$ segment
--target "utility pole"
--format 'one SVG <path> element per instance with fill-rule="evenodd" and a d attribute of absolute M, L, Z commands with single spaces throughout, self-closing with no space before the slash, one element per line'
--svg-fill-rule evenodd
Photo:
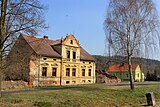
<path fill-rule="evenodd" d="M 62 84 L 62 72 L 63 66 L 62 68 L 63 64 L 62 59 L 64 58 L 61 58 L 61 63 L 60 76 L 60 87 Z"/>
<path fill-rule="evenodd" d="M 41 55 L 39 55 L 39 59 L 38 66 L 38 88 L 40 85 L 40 61 Z"/>

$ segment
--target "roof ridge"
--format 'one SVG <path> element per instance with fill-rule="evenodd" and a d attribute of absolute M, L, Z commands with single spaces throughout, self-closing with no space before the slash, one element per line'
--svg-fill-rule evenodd
<path fill-rule="evenodd" d="M 61 57 L 61 55 L 54 50 L 50 44 L 47 39 L 43 38 L 34 38 L 27 35 L 22 35 L 22 36 L 30 47 L 31 47 L 33 51 L 37 54 L 45 55 L 50 56 Z"/>
<path fill-rule="evenodd" d="M 125 72 L 129 70 L 129 67 L 126 65 L 129 65 L 125 63 L 125 64 L 121 66 L 120 64 L 116 64 L 110 65 L 108 70 L 106 71 L 111 72 Z M 140 64 L 132 64 L 132 71 L 134 72 L 139 65 Z"/>

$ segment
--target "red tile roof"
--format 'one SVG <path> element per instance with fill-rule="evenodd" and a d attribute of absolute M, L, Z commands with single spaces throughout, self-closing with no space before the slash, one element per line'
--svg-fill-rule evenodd
<path fill-rule="evenodd" d="M 111 72 L 128 72 L 129 71 L 128 64 L 122 64 L 124 65 L 120 64 L 115 64 L 108 67 L 110 68 L 106 71 L 110 73 Z M 134 72 L 136 69 L 138 65 L 139 64 L 132 64 L 132 71 Z"/>
<path fill-rule="evenodd" d="M 34 51 L 39 55 L 54 57 L 61 57 L 62 53 L 62 41 L 60 40 L 51 40 L 43 38 L 37 38 L 34 36 L 30 36 L 23 34 L 20 35 L 27 41 L 27 42 Z M 83 60 L 89 60 L 94 61 L 94 58 L 87 52 L 81 47 L 80 48 L 80 59 Z"/>
<path fill-rule="evenodd" d="M 35 52 L 39 55 L 45 56 L 56 57 L 61 57 L 61 55 L 60 55 L 55 51 L 54 50 L 50 45 L 50 44 L 54 43 L 54 41 L 45 39 L 43 38 L 37 38 L 33 36 L 29 36 L 22 34 L 24 35 L 22 35 L 27 42 Z"/>
<path fill-rule="evenodd" d="M 82 60 L 86 60 L 90 61 L 91 59 L 91 61 L 96 59 L 92 58 L 94 57 L 92 56 L 86 51 L 81 47 L 80 50 L 80 59 Z"/>

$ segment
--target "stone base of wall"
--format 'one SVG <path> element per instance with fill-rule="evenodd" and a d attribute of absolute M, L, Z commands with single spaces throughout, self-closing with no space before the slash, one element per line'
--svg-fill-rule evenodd
<path fill-rule="evenodd" d="M 96 75 L 96 83 L 120 83 L 121 81 L 121 79 L 117 77 L 109 75 L 110 74 L 105 74 L 104 72 L 104 74 L 101 72 L 97 72 Z"/>
<path fill-rule="evenodd" d="M 40 85 L 43 86 L 49 86 L 56 85 L 60 85 L 57 81 L 49 80 L 43 80 L 45 81 L 40 81 Z"/>
<path fill-rule="evenodd" d="M 110 79 L 106 77 L 105 79 L 105 83 L 120 83 L 121 81 L 122 80 L 118 78 L 116 79 Z"/>
<path fill-rule="evenodd" d="M 10 80 L 12 81 L 2 81 L 2 92 L 3 90 L 7 90 L 20 89 L 28 86 L 28 82 L 20 81 L 14 81 Z"/>

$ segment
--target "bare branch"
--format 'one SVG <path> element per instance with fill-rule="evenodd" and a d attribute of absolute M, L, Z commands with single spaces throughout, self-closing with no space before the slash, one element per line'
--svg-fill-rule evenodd
<path fill-rule="evenodd" d="M 143 51 L 141 52 L 152 50 L 153 46 L 154 45 L 158 45 L 156 44 L 160 41 L 154 38 L 159 38 L 158 32 L 159 24 L 158 16 L 156 14 L 156 9 L 152 0 L 110 0 L 107 13 L 107 16 L 104 23 L 105 29 L 106 34 L 110 33 L 110 35 L 106 35 L 106 40 L 110 41 L 106 41 L 112 49 L 111 52 L 115 54 L 111 54 L 113 55 L 119 55 L 126 56 L 128 57 L 128 61 L 129 69 L 131 80 L 131 84 L 132 84 L 131 88 L 133 88 L 133 77 L 132 72 L 131 57 L 135 56 L 137 55 L 137 51 Z"/>

